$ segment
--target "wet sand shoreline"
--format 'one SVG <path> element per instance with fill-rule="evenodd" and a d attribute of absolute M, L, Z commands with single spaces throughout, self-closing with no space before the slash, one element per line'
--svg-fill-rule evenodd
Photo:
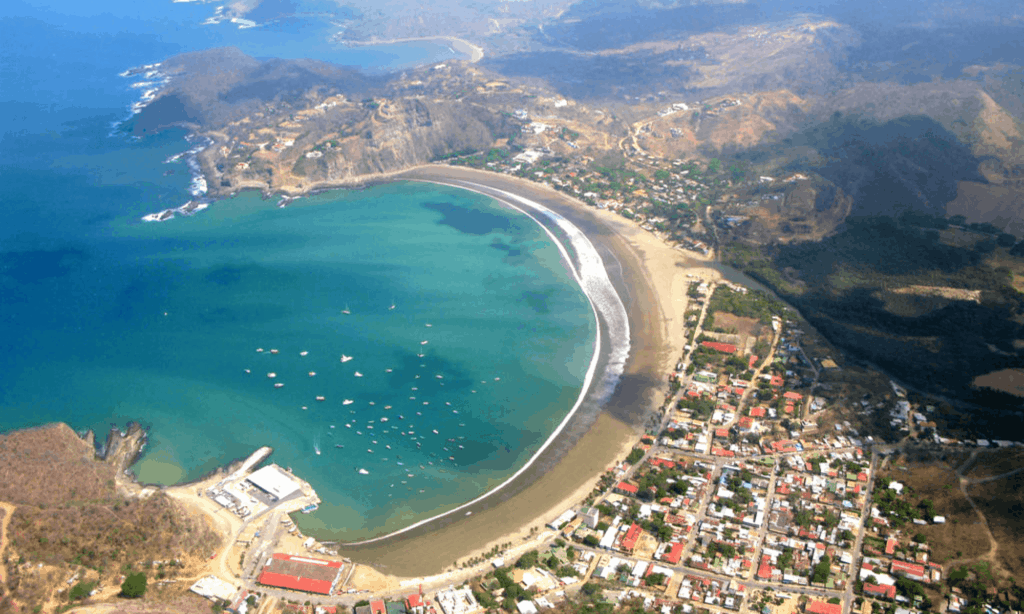
<path fill-rule="evenodd" d="M 471 515 L 461 513 L 443 518 L 412 531 L 365 546 L 343 546 L 340 554 L 392 576 L 421 576 L 449 569 L 454 562 L 485 554 L 492 546 L 508 543 L 519 546 L 532 530 L 544 531 L 544 524 L 591 493 L 601 474 L 629 452 L 650 412 L 660 407 L 667 391 L 666 374 L 681 353 L 685 342 L 682 329 L 686 284 L 682 281 L 687 257 L 617 215 L 591 208 L 545 186 L 504 175 L 449 166 L 434 165 L 416 168 L 394 176 L 393 180 L 429 181 L 488 193 L 486 187 L 512 193 L 536 202 L 571 221 L 589 238 L 602 257 L 610 277 L 625 306 L 630 326 L 631 350 L 627 365 L 614 394 L 601 406 L 581 413 L 536 464 L 506 489 L 469 508 Z"/>

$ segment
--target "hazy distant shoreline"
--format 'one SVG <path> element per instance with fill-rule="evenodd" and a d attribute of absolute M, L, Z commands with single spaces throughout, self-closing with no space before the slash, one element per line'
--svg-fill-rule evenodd
<path fill-rule="evenodd" d="M 367 40 L 352 40 L 336 38 L 334 42 L 350 47 L 356 47 L 386 45 L 421 42 L 437 42 L 441 41 L 448 44 L 453 50 L 468 57 L 471 63 L 476 63 L 484 57 L 484 50 L 480 47 L 463 39 L 452 36 L 426 36 L 424 37 L 412 37 L 389 39 L 380 39 L 373 37 Z"/>

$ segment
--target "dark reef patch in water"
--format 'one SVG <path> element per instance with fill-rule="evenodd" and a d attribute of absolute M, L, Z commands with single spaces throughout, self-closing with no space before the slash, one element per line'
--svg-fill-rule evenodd
<path fill-rule="evenodd" d="M 227 265 L 214 268 L 203 277 L 204 281 L 222 286 L 229 286 L 237 284 L 241 281 L 247 267 L 242 267 L 231 265 Z"/>
<path fill-rule="evenodd" d="M 550 312 L 548 301 L 555 291 L 551 288 L 541 291 L 526 291 L 521 294 L 523 301 L 538 314 L 546 314 Z"/>
<path fill-rule="evenodd" d="M 88 257 L 87 253 L 77 248 L 64 248 L 60 249 L 44 249 L 20 251 L 8 251 L 0 253 L 0 276 L 10 277 L 19 283 L 24 284 L 65 276 L 70 273 L 75 266 L 85 261 Z"/>
<path fill-rule="evenodd" d="M 524 254 L 524 250 L 518 247 L 515 247 L 504 242 L 498 239 L 494 240 L 490 246 L 495 249 L 505 252 L 507 257 L 506 262 L 510 259 L 517 258 Z"/>
<path fill-rule="evenodd" d="M 428 209 L 440 213 L 444 216 L 439 220 L 438 224 L 446 225 L 466 234 L 483 235 L 496 231 L 510 232 L 514 229 L 513 225 L 507 217 L 487 212 L 458 206 L 451 203 L 439 202 L 433 202 L 422 205 Z"/>

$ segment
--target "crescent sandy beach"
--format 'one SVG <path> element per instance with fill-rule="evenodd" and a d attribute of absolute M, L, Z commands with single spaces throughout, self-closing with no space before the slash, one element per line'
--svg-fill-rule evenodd
<path fill-rule="evenodd" d="M 502 543 L 523 544 L 534 529 L 541 533 L 545 523 L 573 505 L 579 504 L 595 487 L 601 474 L 625 457 L 636 442 L 645 417 L 662 404 L 668 391 L 666 376 L 682 354 L 685 342 L 683 319 L 686 306 L 686 273 L 710 278 L 718 274 L 688 253 L 673 249 L 653 235 L 614 213 L 597 210 L 543 185 L 495 173 L 431 164 L 396 175 L 394 179 L 433 182 L 476 191 L 503 201 L 513 195 L 529 200 L 569 220 L 593 242 L 625 307 L 629 323 L 631 347 L 625 369 L 614 392 L 595 416 L 580 416 L 529 469 L 502 490 L 472 506 L 408 532 L 363 546 L 342 547 L 341 554 L 393 576 L 420 577 L 438 573 L 460 559 L 479 557 Z"/>
<path fill-rule="evenodd" d="M 547 447 L 513 478 L 470 503 L 396 533 L 357 544 L 340 544 L 339 554 L 358 564 L 347 585 L 380 594 L 417 587 L 445 586 L 478 573 L 487 563 L 464 569 L 461 564 L 470 559 L 482 560 L 496 547 L 511 559 L 553 537 L 544 525 L 569 508 L 580 504 L 595 488 L 602 474 L 621 461 L 638 441 L 645 421 L 664 404 L 668 390 L 667 376 L 682 355 L 686 341 L 683 324 L 687 303 L 687 275 L 715 280 L 720 274 L 694 253 L 674 249 L 654 235 L 612 212 L 596 209 L 544 185 L 496 173 L 442 165 L 426 165 L 400 173 L 370 179 L 370 184 L 391 181 L 431 182 L 477 192 L 524 213 L 558 234 L 557 225 L 542 212 L 559 216 L 590 239 L 624 308 L 628 322 L 629 354 L 612 394 L 599 390 L 599 380 L 583 396 L 583 405 L 549 441 Z M 231 541 L 242 523 L 199 494 L 204 483 L 168 487 L 167 493 L 213 519 L 215 528 Z M 226 548 L 213 567 L 227 580 L 237 573 Z M 598 374 L 608 367 L 608 344 L 605 338 Z"/>

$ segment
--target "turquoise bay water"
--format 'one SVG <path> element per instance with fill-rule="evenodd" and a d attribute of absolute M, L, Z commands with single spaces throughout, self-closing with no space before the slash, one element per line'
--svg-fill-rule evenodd
<path fill-rule="evenodd" d="M 325 502 L 307 525 L 354 539 L 396 529 L 473 497 L 506 478 L 538 448 L 575 401 L 591 357 L 595 327 L 589 305 L 562 265 L 557 249 L 534 222 L 479 195 L 448 188 L 401 182 L 356 192 L 331 192 L 295 201 L 284 210 L 252 193 L 220 202 L 196 216 L 157 223 L 138 223 L 164 185 L 188 181 L 184 173 L 163 177 L 161 159 L 180 142 L 169 137 L 149 143 L 124 142 L 87 155 L 60 157 L 62 183 L 41 185 L 31 172 L 7 185 L 5 209 L 21 231 L 4 235 L 2 334 L 9 348 L 1 355 L 0 415 L 6 428 L 59 420 L 104 431 L 108 423 L 137 419 L 152 427 L 151 447 L 135 469 L 141 481 L 163 483 L 192 479 L 263 444 L 275 447 L 274 461 L 292 468 L 317 488 Z"/>
<path fill-rule="evenodd" d="M 232 43 L 251 53 L 328 58 L 373 68 L 435 60 L 439 51 L 429 45 L 347 50 L 324 43 L 322 21 L 284 20 L 262 29 L 196 25 L 211 7 L 167 4 L 15 2 L 0 8 L 0 213 L 0 431 L 58 421 L 100 433 L 134 419 L 151 428 L 151 442 L 135 470 L 142 481 L 168 484 L 192 479 L 266 444 L 276 448 L 272 460 L 293 469 L 315 486 L 325 502 L 317 513 L 302 518 L 305 530 L 352 541 L 395 530 L 471 499 L 509 476 L 540 447 L 577 398 L 591 356 L 596 327 L 588 302 L 560 261 L 557 249 L 534 222 L 474 193 L 420 184 L 391 184 L 356 192 L 332 192 L 294 201 L 284 210 L 252 193 L 221 201 L 193 217 L 146 224 L 140 216 L 186 203 L 190 178 L 185 162 L 163 162 L 190 147 L 178 130 L 135 141 L 110 131 L 138 95 L 117 72 L 187 50 Z"/>

